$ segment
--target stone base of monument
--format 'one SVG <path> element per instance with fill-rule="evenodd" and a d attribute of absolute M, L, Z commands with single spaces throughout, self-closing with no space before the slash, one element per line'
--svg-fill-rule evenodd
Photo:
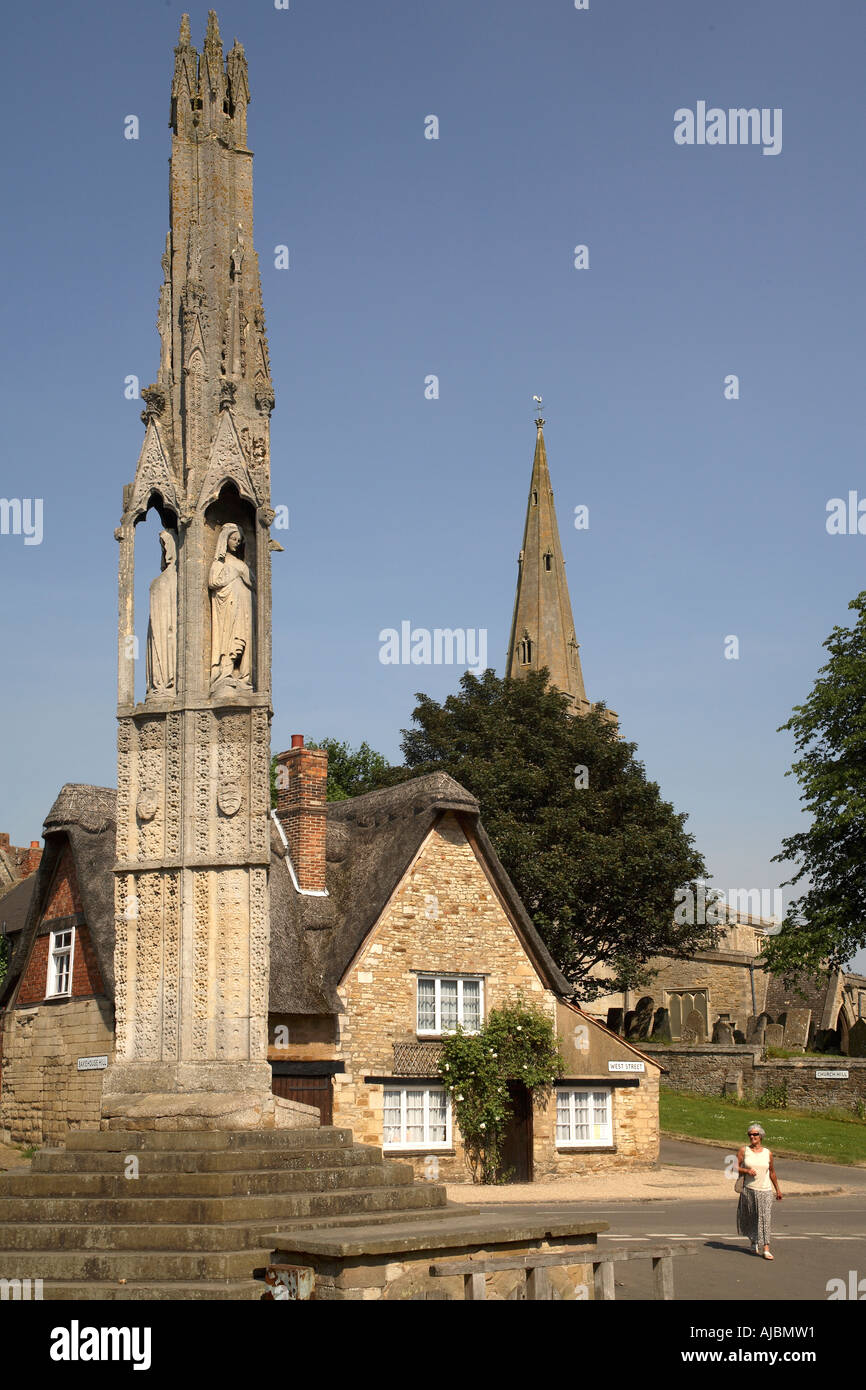
<path fill-rule="evenodd" d="M 328 1127 L 280 1129 L 110 1130 L 71 1133 L 64 1148 L 42 1149 L 34 1156 L 32 1169 L 0 1174 L 0 1274 L 7 1279 L 41 1280 L 44 1300 L 260 1300 L 266 1293 L 264 1274 L 274 1244 L 270 1235 L 277 1224 L 283 1234 L 296 1227 L 330 1230 L 393 1223 L 417 1225 L 419 1233 L 453 1214 L 442 1185 L 415 1181 L 411 1166 L 384 1158 L 381 1149 L 354 1143 L 351 1130 Z"/>
<path fill-rule="evenodd" d="M 267 1063 L 229 1063 L 173 1064 L 123 1061 L 106 1071 L 103 1087 L 101 1128 L 109 1130 L 266 1130 L 306 1127 L 320 1123 L 317 1108 L 275 1096 L 270 1089 L 271 1070 Z"/>
<path fill-rule="evenodd" d="M 138 1132 L 146 1130 L 266 1130 L 308 1127 L 319 1123 L 319 1112 L 317 1108 L 271 1095 L 252 1092 L 206 1093 L 124 1096 L 103 1104 L 102 1129 Z"/>

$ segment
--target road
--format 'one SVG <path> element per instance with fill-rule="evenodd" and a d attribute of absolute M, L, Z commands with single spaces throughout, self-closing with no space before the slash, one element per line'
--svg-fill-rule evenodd
<path fill-rule="evenodd" d="M 601 1244 L 639 1246 L 671 1240 L 693 1242 L 698 1253 L 675 1260 L 676 1299 L 742 1302 L 770 1300 L 828 1301 L 828 1282 L 841 1279 L 849 1290 L 852 1270 L 863 1283 L 861 1298 L 866 1299 L 866 1169 L 782 1159 L 776 1164 L 783 1195 L 786 1176 L 832 1187 L 853 1188 L 847 1195 L 791 1198 L 773 1204 L 773 1262 L 756 1257 L 736 1233 L 736 1196 L 729 1201 L 679 1201 L 674 1198 L 643 1202 L 574 1203 L 510 1205 L 500 1208 L 505 1216 L 554 1214 L 559 1218 L 570 1209 L 585 1219 L 589 1209 L 610 1226 L 600 1237 Z M 711 1167 L 725 1161 L 723 1149 L 665 1139 L 662 1146 L 661 1164 L 675 1172 L 677 1167 Z M 651 1261 L 634 1260 L 616 1265 L 616 1298 L 625 1301 L 653 1298 Z"/>

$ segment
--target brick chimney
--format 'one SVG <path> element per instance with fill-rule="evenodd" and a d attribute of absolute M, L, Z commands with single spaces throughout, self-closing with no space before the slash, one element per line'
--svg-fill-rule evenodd
<path fill-rule="evenodd" d="M 277 755 L 276 783 L 277 789 L 277 814 L 286 834 L 291 859 L 300 889 L 321 892 L 326 889 L 325 866 L 326 801 L 328 757 L 326 750 L 305 749 L 303 735 L 292 735 L 292 748 Z"/>
<path fill-rule="evenodd" d="M 24 877 L 28 876 L 33 873 L 38 869 L 42 855 L 42 849 L 38 840 L 31 840 L 29 849 L 26 853 L 21 866 Z"/>

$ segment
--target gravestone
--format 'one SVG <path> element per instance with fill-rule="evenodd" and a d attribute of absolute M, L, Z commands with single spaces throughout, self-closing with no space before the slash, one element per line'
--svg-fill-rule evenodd
<path fill-rule="evenodd" d="M 733 1028 L 730 1021 L 730 1015 L 726 1013 L 720 1014 L 713 1027 L 712 1042 L 719 1045 L 733 1045 L 734 1040 L 733 1033 Z"/>
<path fill-rule="evenodd" d="M 765 1035 L 764 1042 L 766 1047 L 782 1047 L 784 1043 L 785 1030 L 782 1024 L 777 1023 L 775 1024 L 768 1024 L 765 1030 Z"/>
<path fill-rule="evenodd" d="M 654 1000 L 649 996 L 645 996 L 638 1000 L 632 1026 L 632 1030 L 629 1036 L 638 1040 L 646 1040 L 649 1036 L 652 1027 L 653 1019 Z"/>
<path fill-rule="evenodd" d="M 701 1044 L 706 1041 L 706 1031 L 702 1015 L 695 1010 L 691 1010 L 686 1019 L 681 1035 L 681 1041 L 690 1042 Z"/>
<path fill-rule="evenodd" d="M 637 1011 L 631 1010 L 627 1010 L 624 1016 L 622 1028 L 622 1037 L 629 1038 L 632 1034 L 632 1030 Z"/>
<path fill-rule="evenodd" d="M 773 1022 L 772 1018 L 767 1012 L 762 1012 L 756 1017 L 750 1020 L 749 1027 L 747 1031 L 747 1041 L 764 1046 L 766 1039 L 765 1040 L 766 1027 Z"/>
<path fill-rule="evenodd" d="M 733 1039 L 735 1045 L 745 1045 L 746 1041 L 746 1035 L 740 1030 L 735 1028 L 733 1031 Z"/>
<path fill-rule="evenodd" d="M 612 1008 L 608 1008 L 607 1019 L 607 1026 L 610 1031 L 616 1034 L 620 1034 L 622 1030 L 624 1013 L 622 1008 Z"/>
<path fill-rule="evenodd" d="M 816 1035 L 815 1042 L 815 1050 L 822 1053 L 838 1053 L 840 1049 L 840 1036 L 838 1030 L 834 1029 L 820 1029 Z"/>
<path fill-rule="evenodd" d="M 794 1008 L 788 1010 L 785 1021 L 785 1046 L 794 1049 L 805 1049 L 808 1041 L 811 1019 L 811 1010 L 806 1008 Z"/>
<path fill-rule="evenodd" d="M 670 1043 L 672 1039 L 670 1024 L 670 1016 L 667 1008 L 661 1007 L 655 1012 L 652 1028 L 651 1037 L 652 1041 L 663 1043 Z"/>
<path fill-rule="evenodd" d="M 851 1057 L 866 1057 L 866 1020 L 859 1019 L 849 1031 L 847 1055 Z"/>

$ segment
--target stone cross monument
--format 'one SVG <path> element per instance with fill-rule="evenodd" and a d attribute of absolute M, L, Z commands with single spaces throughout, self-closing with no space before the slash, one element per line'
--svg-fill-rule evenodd
<path fill-rule="evenodd" d="M 120 526 L 116 895 L 116 1059 L 105 1076 L 102 1122 L 127 1127 L 267 1126 L 288 1121 L 271 1093 L 267 1048 L 269 945 L 271 634 L 270 537 L 269 420 L 274 404 L 257 259 L 253 247 L 252 158 L 245 135 L 249 90 L 244 49 L 236 42 L 224 59 L 215 13 L 210 12 L 202 54 L 191 46 L 188 16 L 182 18 L 171 93 L 170 225 L 165 248 L 158 316 L 161 351 L 157 381 L 143 391 L 145 434 L 134 480 L 124 491 Z M 156 577 L 151 584 L 144 700 L 136 702 L 137 645 L 134 615 L 135 563 Z M 162 522 L 161 555 L 135 552 L 136 526 L 154 507 Z"/>

